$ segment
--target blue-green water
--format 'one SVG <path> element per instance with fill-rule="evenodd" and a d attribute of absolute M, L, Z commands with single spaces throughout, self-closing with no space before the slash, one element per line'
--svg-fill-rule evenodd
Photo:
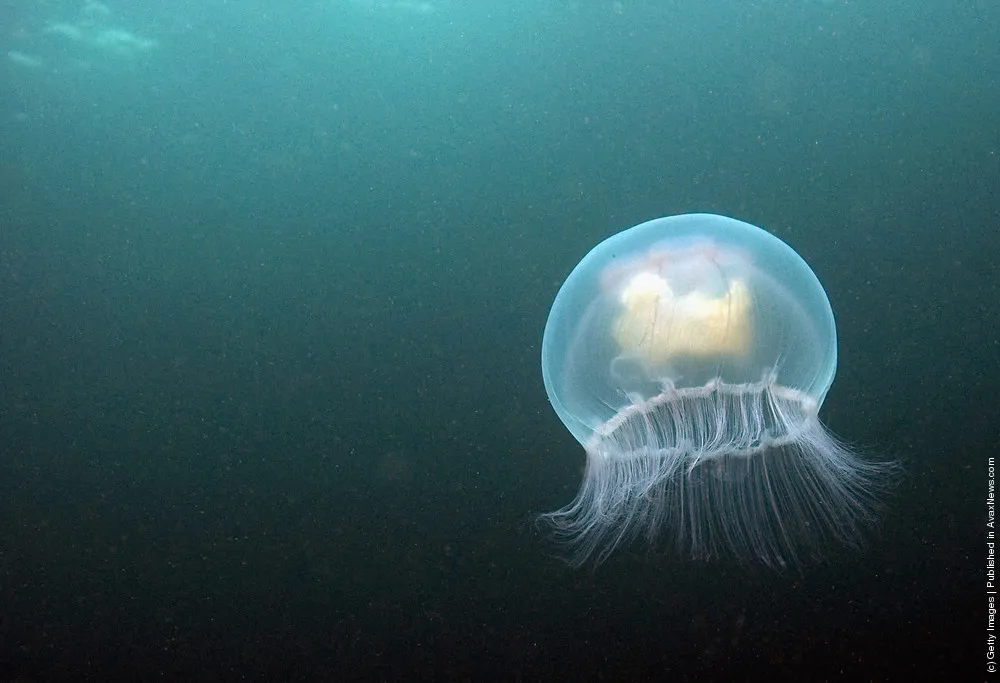
<path fill-rule="evenodd" d="M 0 25 L 0 373 L 0 679 L 7 680 L 789 680 L 912 680 L 921 673 L 952 681 L 986 671 L 985 459 L 997 451 L 1000 301 L 1000 60 L 994 3 L 724 0 L 479 2 L 409 1 L 111 3 L 14 0 Z M 732 215 L 772 231 L 802 255 L 819 275 L 837 316 L 840 365 L 821 417 L 859 448 L 902 460 L 905 473 L 866 548 L 787 575 L 724 563 L 688 563 L 665 549 L 632 545 L 596 571 L 565 568 L 532 520 L 572 500 L 585 457 L 547 404 L 539 367 L 541 332 L 554 294 L 572 267 L 598 240 L 643 220 L 690 210 Z"/>

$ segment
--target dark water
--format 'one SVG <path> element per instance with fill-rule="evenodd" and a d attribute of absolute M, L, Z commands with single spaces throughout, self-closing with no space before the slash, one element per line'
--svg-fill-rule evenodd
<path fill-rule="evenodd" d="M 3 10 L 0 169 L 0 680 L 915 680 L 975 680 L 986 676 L 985 523 L 986 458 L 997 455 L 1000 365 L 1000 97 L 995 4 L 910 2 L 472 2 L 134 3 L 118 6 L 24 0 Z M 696 564 L 636 544 L 596 571 L 562 566 L 531 520 L 573 499 L 585 457 L 548 406 L 538 369 L 541 333 L 552 297 L 571 268 L 600 239 L 645 219 L 706 210 L 762 225 L 790 243 L 818 272 L 839 320 L 840 368 L 822 415 L 834 431 L 867 450 L 902 460 L 906 470 L 865 553 L 835 552 L 826 564 L 784 574 L 726 564 Z"/>

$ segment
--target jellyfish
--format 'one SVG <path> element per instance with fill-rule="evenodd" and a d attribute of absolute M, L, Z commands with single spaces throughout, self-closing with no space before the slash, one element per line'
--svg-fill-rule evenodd
<path fill-rule="evenodd" d="M 824 557 L 831 547 L 860 546 L 896 465 L 869 460 L 835 437 L 817 416 L 835 376 L 837 357 L 836 321 L 824 289 L 806 262 L 782 240 L 755 226 L 716 214 L 690 214 L 650 220 L 604 240 L 585 256 L 559 289 L 544 329 L 542 348 L 543 381 L 552 407 L 587 454 L 585 477 L 574 500 L 565 508 L 540 516 L 563 546 L 565 559 L 572 565 L 603 561 L 622 543 L 642 534 L 652 543 L 666 539 L 678 553 L 701 561 L 725 556 L 740 562 L 785 567 Z"/>

